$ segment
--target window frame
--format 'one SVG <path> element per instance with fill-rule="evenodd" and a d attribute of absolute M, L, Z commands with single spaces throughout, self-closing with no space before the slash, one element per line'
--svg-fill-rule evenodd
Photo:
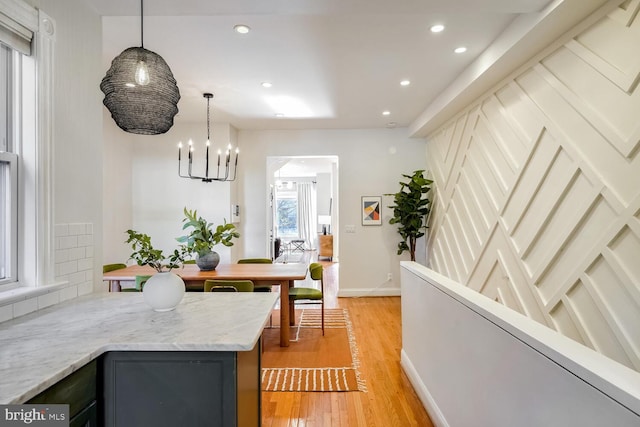
<path fill-rule="evenodd" d="M 0 214 L 1 218 L 8 219 L 1 234 L 4 238 L 3 247 L 0 254 L 4 253 L 4 263 L 6 270 L 4 274 L 0 270 L 0 290 L 3 285 L 13 284 L 17 282 L 18 256 L 17 232 L 18 228 L 18 156 L 14 153 L 4 152 L 0 152 L 0 164 L 8 165 L 8 171 L 5 177 L 0 178 L 0 185 L 5 181 L 5 190 L 8 190 L 8 195 L 9 203 L 6 203 L 6 210 Z"/>
<path fill-rule="evenodd" d="M 19 68 L 21 72 L 14 76 L 14 112 L 21 113 L 12 119 L 13 146 L 12 150 L 17 157 L 17 252 L 17 281 L 0 285 L 0 305 L 17 297 L 16 288 L 22 289 L 21 295 L 30 294 L 38 295 L 48 290 L 37 288 L 55 284 L 55 258 L 53 200 L 53 164 L 54 70 L 56 22 L 41 10 L 34 8 L 22 0 L 0 0 L 0 8 L 6 16 L 33 33 L 31 55 L 27 56 L 16 52 L 18 64 L 12 65 Z"/>

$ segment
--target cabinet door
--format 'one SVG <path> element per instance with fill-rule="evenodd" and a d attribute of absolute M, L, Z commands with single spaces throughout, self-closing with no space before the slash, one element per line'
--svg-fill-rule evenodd
<path fill-rule="evenodd" d="M 98 423 L 97 406 L 95 400 L 87 407 L 70 420 L 69 427 L 97 427 Z"/>
<path fill-rule="evenodd" d="M 156 427 L 173 426 L 235 426 L 237 422 L 236 377 L 235 352 L 110 352 L 103 355 L 104 389 L 104 416 L 105 426 L 152 426 Z"/>
<path fill-rule="evenodd" d="M 69 404 L 69 416 L 71 419 L 97 399 L 97 386 L 96 382 L 97 372 L 97 362 L 94 360 L 49 388 L 28 401 L 27 403 L 58 404 Z"/>

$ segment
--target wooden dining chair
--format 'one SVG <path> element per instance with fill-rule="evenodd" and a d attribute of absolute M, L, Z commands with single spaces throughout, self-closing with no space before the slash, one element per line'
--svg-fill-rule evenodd
<path fill-rule="evenodd" d="M 320 281 L 320 289 L 304 287 L 293 287 L 289 289 L 289 300 L 290 322 L 295 322 L 295 304 L 321 304 L 321 320 L 322 334 L 324 337 L 325 331 L 324 293 L 323 266 L 319 263 L 310 263 L 309 270 L 311 279 L 315 281 Z"/>
<path fill-rule="evenodd" d="M 234 292 L 230 289 L 235 289 L 235 292 L 249 292 L 253 292 L 254 288 L 254 283 L 250 280 L 220 280 L 210 279 L 204 281 L 204 292 Z"/>
<path fill-rule="evenodd" d="M 247 258 L 243 259 L 239 259 L 237 264 L 272 264 L 272 260 L 268 258 Z M 272 285 L 268 283 L 260 282 L 254 284 L 254 292 L 272 292 Z"/>

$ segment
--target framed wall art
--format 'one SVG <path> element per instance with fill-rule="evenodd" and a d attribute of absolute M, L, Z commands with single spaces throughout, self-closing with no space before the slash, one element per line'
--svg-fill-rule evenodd
<path fill-rule="evenodd" d="M 381 207 L 382 197 L 378 196 L 362 196 L 361 199 L 362 223 L 363 226 L 382 225 L 381 211 Z"/>

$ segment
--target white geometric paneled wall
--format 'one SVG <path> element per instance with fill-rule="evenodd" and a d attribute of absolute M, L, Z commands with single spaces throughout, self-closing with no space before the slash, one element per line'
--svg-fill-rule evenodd
<path fill-rule="evenodd" d="M 574 37 L 482 98 L 428 138 L 427 155 L 436 190 L 429 239 L 429 267 L 640 372 L 640 87 L 640 0 L 629 0 L 589 28 L 575 31 Z"/>

